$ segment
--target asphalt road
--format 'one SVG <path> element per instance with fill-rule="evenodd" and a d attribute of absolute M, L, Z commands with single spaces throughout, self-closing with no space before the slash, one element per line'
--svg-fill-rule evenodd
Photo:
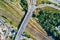
<path fill-rule="evenodd" d="M 7 31 L 5 35 L 3 40 L 7 40 L 7 35 L 8 37 L 9 32 L 11 32 L 11 29 L 9 25 L 8 27 L 8 25 L 4 23 L 3 19 L 0 19 L 0 21 L 5 27 L 6 25 Z"/>
<path fill-rule="evenodd" d="M 22 22 L 21 26 L 17 34 L 16 38 L 15 38 L 16 40 L 19 39 L 21 34 L 23 34 L 24 31 L 25 30 L 26 26 L 31 16 L 32 16 L 33 12 L 36 8 L 35 8 L 35 5 L 36 3 L 35 3 L 36 0 L 32 0 L 32 5 L 30 5 L 30 1 L 28 0 L 28 5 L 29 5 L 28 12 L 27 12 L 27 15 L 25 16 L 24 21 Z M 45 7 L 45 6 L 49 6 L 54 8 L 60 10 L 60 8 L 58 8 L 57 6 L 51 5 L 50 4 L 42 4 L 37 7 L 38 9 L 39 7 Z M 9 28 L 8 29 L 9 29 Z M 19 37 L 18 37 L 19 36 Z M 16 38 L 17 38 L 17 39 Z"/>
<path fill-rule="evenodd" d="M 15 40 L 19 40 L 23 33 L 27 25 L 29 20 L 33 13 L 33 12 L 35 9 L 40 7 L 41 5 L 41 7 L 44 6 L 42 7 L 48 6 L 52 7 L 56 9 L 60 10 L 60 8 L 58 8 L 58 7 L 51 4 L 42 4 L 36 7 L 35 8 L 36 2 L 35 4 L 36 0 L 32 0 L 32 4 L 30 6 L 30 1 L 28 1 L 28 5 L 29 5 L 27 14 L 26 15 L 22 23 L 16 36 Z M 44 37 L 43 35 L 42 39 Z"/>
<path fill-rule="evenodd" d="M 10 25 L 9 27 L 8 25 L 4 23 L 5 27 L 6 25 L 7 31 L 4 37 L 4 40 L 7 40 L 7 38 L 9 34 L 11 31 Z"/>
<path fill-rule="evenodd" d="M 22 35 L 28 23 L 28 20 L 29 22 L 31 15 L 32 17 L 33 12 L 35 9 L 35 3 L 36 5 L 35 1 L 37 0 L 32 0 L 32 4 L 27 6 L 30 6 L 28 7 L 28 11 L 22 23 L 21 24 L 20 28 L 19 29 L 15 38 L 15 40 L 20 40 L 20 38 Z M 27 4 L 30 4 L 30 2 L 29 1 L 31 0 L 28 1 L 29 3 Z"/>
<path fill-rule="evenodd" d="M 49 0 L 49 1 L 57 4 L 58 5 L 60 5 L 60 0 Z"/>
<path fill-rule="evenodd" d="M 35 8 L 40 8 L 48 6 L 54 8 L 58 10 L 60 10 L 60 8 L 52 4 L 41 4 L 39 5 Z"/>

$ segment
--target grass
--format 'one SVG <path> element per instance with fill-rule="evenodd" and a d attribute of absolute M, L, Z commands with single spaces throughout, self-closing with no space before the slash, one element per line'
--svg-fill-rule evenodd
<path fill-rule="evenodd" d="M 55 13 L 56 13 L 60 12 L 60 10 L 55 9 L 48 6 L 46 7 L 44 7 L 40 9 L 38 10 L 36 10 L 35 15 L 38 16 L 39 15 L 39 11 L 41 10 L 45 10 L 49 12 L 49 11 Z M 35 16 L 35 18 L 36 18 L 36 17 Z"/>
<path fill-rule="evenodd" d="M 40 9 L 41 10 L 41 9 L 51 13 L 53 12 L 53 13 L 57 13 L 60 12 L 60 10 L 55 9 L 48 6 L 47 7 L 44 7 Z M 37 12 L 34 13 L 39 13 L 39 11 L 38 10 L 36 10 Z M 40 19 L 39 21 L 41 21 Z M 57 24 L 55 23 L 55 24 Z M 36 15 L 36 14 L 35 14 Z M 42 15 L 41 16 L 42 16 Z M 43 17 L 42 17 L 43 18 Z"/>
<path fill-rule="evenodd" d="M 25 32 L 26 36 L 33 39 L 34 40 L 36 40 L 36 37 L 29 32 L 30 31 L 25 30 Z"/>
<path fill-rule="evenodd" d="M 44 3 L 48 3 L 48 0 L 38 0 L 36 1 L 37 5 Z"/>
<path fill-rule="evenodd" d="M 18 19 L 21 19 L 21 17 L 18 12 L 17 12 L 5 3 L 4 2 L 0 2 L 0 11 L 1 11 L 0 15 L 3 16 L 5 16 L 9 19 L 5 19 L 6 21 L 10 23 L 11 22 L 13 23 L 11 24 L 17 27 L 18 23 L 13 20 L 12 16 L 13 16 Z M 12 18 L 12 19 L 11 20 L 11 18 Z"/>
<path fill-rule="evenodd" d="M 14 21 L 15 20 L 18 19 L 18 21 L 21 19 L 21 17 L 20 14 L 14 10 L 13 8 L 12 8 L 4 2 L 2 1 L 0 2 L 0 17 L 5 16 L 3 17 L 4 20 L 12 26 L 13 25 L 16 29 L 18 25 L 18 22 Z M 13 19 L 13 18 L 16 18 L 16 19 Z M 8 39 L 8 40 L 11 40 L 11 39 Z M 6 17 L 5 19 L 4 17 Z M 7 18 L 7 19 L 6 18 Z"/>
<path fill-rule="evenodd" d="M 21 19 L 21 17 L 18 12 L 17 12 L 11 7 L 4 2 L 1 2 L 1 4 L 0 9 L 4 12 L 0 13 L 0 15 L 6 16 L 4 17 L 7 17 L 7 19 L 5 19 L 7 23 L 10 23 L 15 26 L 16 28 L 18 24 L 18 23 L 13 20 L 15 19 L 12 19 L 12 15 L 13 16 L 17 19 Z M 34 39 L 35 38 L 37 37 L 33 36 L 33 34 L 30 34 L 29 31 L 26 30 L 26 34 L 28 35 L 32 35 L 30 37 Z M 34 25 L 36 24 L 33 25 L 32 23 L 32 25 L 35 27 Z M 11 17 L 9 17 L 10 14 Z M 39 30 L 38 28 L 37 30 Z M 20 14 L 21 14 L 21 13 L 20 12 Z M 13 23 L 11 23 L 11 22 L 12 22 Z M 37 26 L 36 27 L 37 29 Z"/>
<path fill-rule="evenodd" d="M 45 6 L 47 7 L 43 7 L 40 9 L 35 10 L 35 14 L 36 16 L 39 15 L 39 11 L 41 10 L 45 10 L 49 11 L 53 12 L 51 11 L 56 12 L 60 12 L 60 10 L 52 8 L 53 7 Z"/>
<path fill-rule="evenodd" d="M 60 12 L 60 10 L 52 8 L 52 7 L 47 6 L 47 7 L 40 8 L 43 10 L 46 10 L 56 12 Z"/>
<path fill-rule="evenodd" d="M 36 5 L 47 3 L 45 4 L 54 4 L 56 6 L 60 7 L 60 5 L 58 5 L 55 3 L 51 2 L 48 0 L 37 0 L 36 2 L 37 4 Z"/>
<path fill-rule="evenodd" d="M 2 1 L 3 5 L 4 6 L 5 6 L 7 10 L 9 10 L 15 17 L 20 18 L 20 16 L 18 12 L 14 11 L 14 9 L 13 9 L 5 3 L 3 2 Z"/>
<path fill-rule="evenodd" d="M 14 0 L 10 1 L 12 0 L 6 0 L 18 8 L 22 7 L 20 5 L 20 0 Z"/>

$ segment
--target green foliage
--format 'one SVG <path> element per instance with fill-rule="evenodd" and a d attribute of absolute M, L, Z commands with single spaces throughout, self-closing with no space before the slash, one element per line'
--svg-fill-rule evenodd
<path fill-rule="evenodd" d="M 37 15 L 33 14 L 32 17 L 35 17 Z"/>
<path fill-rule="evenodd" d="M 12 20 L 11 22 L 10 20 L 10 24 L 13 24 Z"/>
<path fill-rule="evenodd" d="M 23 8 L 24 11 L 26 12 L 28 9 L 28 5 L 26 0 L 20 0 L 20 3 Z"/>
<path fill-rule="evenodd" d="M 40 25 L 47 31 L 48 35 L 50 35 L 54 37 L 56 40 L 58 37 L 58 40 L 60 39 L 59 36 L 60 35 L 55 28 L 55 26 L 56 28 L 59 22 L 60 24 L 60 12 L 53 12 L 46 10 L 41 10 L 39 13 L 39 15 L 37 17 Z"/>
<path fill-rule="evenodd" d="M 3 0 L 0 0 L 1 1 Z"/>
<path fill-rule="evenodd" d="M 6 19 L 8 18 L 4 16 L 0 16 L 2 17 Z"/>
<path fill-rule="evenodd" d="M 12 2 L 15 0 L 10 0 Z"/>
<path fill-rule="evenodd" d="M 25 35 L 23 35 L 27 37 L 30 38 L 30 35 L 28 35 L 24 32 Z"/>

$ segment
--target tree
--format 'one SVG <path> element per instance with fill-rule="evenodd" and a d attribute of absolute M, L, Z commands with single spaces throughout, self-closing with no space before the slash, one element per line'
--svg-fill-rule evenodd
<path fill-rule="evenodd" d="M 20 0 L 20 3 L 23 9 L 23 11 L 27 12 L 28 8 L 28 4 L 26 0 Z"/>
<path fill-rule="evenodd" d="M 59 33 L 58 35 L 57 29 L 56 31 L 55 27 L 58 27 L 56 26 L 60 24 L 59 20 L 60 22 L 60 13 L 59 12 L 55 12 L 55 13 L 51 11 L 45 10 L 41 10 L 39 13 L 39 15 L 37 17 L 40 25 L 47 31 L 48 35 L 52 35 L 53 38 L 57 39 L 58 37 L 58 40 L 60 39 L 59 35 L 60 35 Z"/>

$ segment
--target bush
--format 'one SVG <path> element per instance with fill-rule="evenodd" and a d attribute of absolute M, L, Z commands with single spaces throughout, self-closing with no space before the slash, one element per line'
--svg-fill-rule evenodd
<path fill-rule="evenodd" d="M 39 15 L 37 17 L 40 25 L 47 31 L 48 35 L 54 36 L 52 37 L 56 39 L 57 37 L 58 39 L 59 40 L 60 39 L 59 36 L 60 35 L 55 28 L 55 26 L 56 28 L 59 23 L 60 23 L 59 19 L 60 21 L 60 13 L 58 12 L 54 13 L 46 10 L 41 10 L 39 13 Z"/>
<path fill-rule="evenodd" d="M 23 11 L 27 12 L 28 8 L 28 4 L 26 0 L 20 0 L 20 3 L 23 9 Z"/>

